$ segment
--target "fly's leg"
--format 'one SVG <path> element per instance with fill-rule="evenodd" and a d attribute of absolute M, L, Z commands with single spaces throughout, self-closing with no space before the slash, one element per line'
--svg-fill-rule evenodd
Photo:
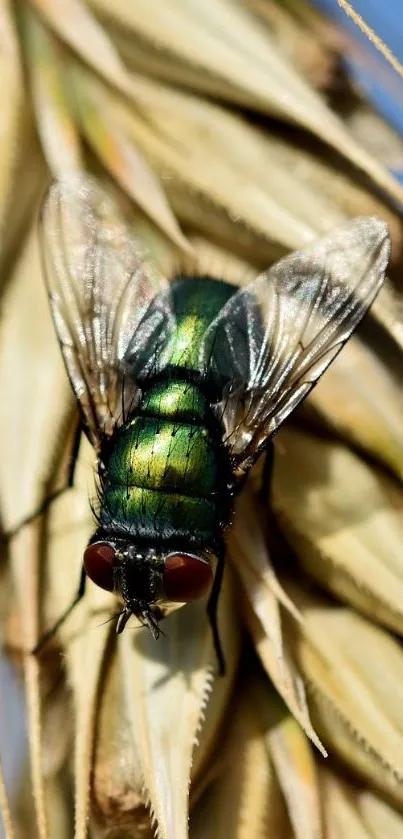
<path fill-rule="evenodd" d="M 265 506 L 271 507 L 271 496 L 274 460 L 274 446 L 272 442 L 269 442 L 266 450 L 262 474 L 259 496 L 261 503 Z"/>
<path fill-rule="evenodd" d="M 79 586 L 75 597 L 70 605 L 55 623 L 40 639 L 31 652 L 32 655 L 36 655 L 40 653 L 43 648 L 59 629 L 85 594 L 86 580 L 87 579 L 85 570 L 83 565 L 81 572 Z"/>
<path fill-rule="evenodd" d="M 74 441 L 66 484 L 62 487 L 50 494 L 39 507 L 31 514 L 25 518 L 14 528 L 5 534 L 5 538 L 9 540 L 12 538 L 29 523 L 44 513 L 58 497 L 73 486 L 74 482 L 75 469 L 77 462 L 82 430 L 81 424 L 79 424 L 75 433 Z"/>
<path fill-rule="evenodd" d="M 207 612 L 212 633 L 214 646 L 218 663 L 219 676 L 225 675 L 225 661 L 221 643 L 218 625 L 218 614 L 217 616 L 218 603 L 222 582 L 225 563 L 225 554 L 224 545 L 221 545 L 217 553 L 217 565 L 212 588 L 207 607 Z"/>

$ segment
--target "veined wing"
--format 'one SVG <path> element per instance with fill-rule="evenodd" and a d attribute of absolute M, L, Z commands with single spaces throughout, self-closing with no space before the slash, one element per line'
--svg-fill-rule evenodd
<path fill-rule="evenodd" d="M 203 361 L 213 372 L 228 379 L 221 402 L 214 407 L 224 426 L 224 441 L 234 460 L 240 476 L 250 467 L 268 440 L 309 392 L 346 342 L 369 308 L 382 284 L 389 259 L 390 243 L 386 224 L 377 218 L 364 217 L 353 220 L 302 250 L 287 256 L 230 299 L 208 330 L 204 346 L 209 347 L 209 357 Z"/>
<path fill-rule="evenodd" d="M 134 373 L 141 374 L 148 363 L 158 364 L 158 352 L 168 339 L 174 323 L 170 302 L 169 285 L 146 262 L 138 244 L 124 222 L 116 204 L 97 182 L 83 173 L 67 177 L 51 185 L 42 209 L 40 230 L 43 259 L 52 315 L 70 381 L 80 406 L 84 427 L 91 442 L 98 450 L 103 434 L 110 434 L 116 424 L 120 422 L 127 406 L 134 406 L 139 394 Z"/>

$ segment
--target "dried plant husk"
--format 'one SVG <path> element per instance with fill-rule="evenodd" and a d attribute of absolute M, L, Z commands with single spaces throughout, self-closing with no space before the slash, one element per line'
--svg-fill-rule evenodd
<path fill-rule="evenodd" d="M 321 10 L 312 4 L 310 0 L 280 0 L 282 7 L 287 9 L 294 19 L 298 22 L 311 33 L 312 37 L 323 43 L 326 47 L 335 49 L 341 51 L 345 45 L 345 37 L 343 33 L 337 26 L 332 19 L 325 16 Z M 277 4 L 277 0 L 273 1 Z M 250 3 L 250 0 L 245 1 Z"/>
<path fill-rule="evenodd" d="M 403 717 L 401 705 L 395 700 L 402 690 L 403 660 L 401 645 L 385 631 L 375 626 L 351 610 L 329 602 L 300 583 L 283 580 L 287 590 L 301 610 L 304 620 L 302 624 L 292 624 L 289 628 L 294 657 L 303 674 L 309 698 L 309 704 L 315 726 L 332 755 L 340 758 L 359 776 L 365 779 L 373 789 L 379 790 L 399 807 L 403 808 L 403 774 L 402 753 Z"/>
<path fill-rule="evenodd" d="M 42 502 L 55 470 L 55 465 L 62 446 L 60 435 L 64 432 L 71 413 L 72 403 L 59 352 L 53 333 L 40 267 L 37 241 L 34 233 L 29 238 L 3 299 L 3 317 L 0 327 L 0 376 L 7 395 L 1 414 L 0 425 L 3 438 L 9 441 L 2 454 L 2 469 L 0 477 L 0 491 L 3 521 L 6 530 L 12 529 L 26 516 L 34 512 Z M 23 649 L 29 651 L 38 639 L 39 595 L 40 523 L 36 518 L 10 541 L 9 550 L 15 594 L 20 608 Z M 41 750 L 40 694 L 39 685 L 39 662 L 35 657 L 27 655 L 24 662 L 33 787 L 37 811 L 38 835 L 42 839 L 48 836 L 48 821 L 46 813 Z M 42 399 L 36 399 L 39 391 Z"/>
<path fill-rule="evenodd" d="M 109 617 L 113 597 L 95 586 L 89 584 L 87 595 L 60 629 L 58 635 L 65 651 L 67 678 L 72 691 L 75 723 L 75 755 L 74 759 L 76 839 L 86 838 L 89 809 L 89 795 L 96 721 L 98 694 L 105 656 L 112 624 L 104 622 Z M 83 442 L 81 449 L 74 488 L 61 496 L 54 502 L 47 518 L 47 552 L 44 597 L 46 626 L 51 626 L 73 599 L 78 587 L 83 551 L 94 528 L 89 506 L 88 491 L 93 495 L 93 464 L 94 456 L 89 444 Z"/>
<path fill-rule="evenodd" d="M 403 565 L 401 557 L 401 546 L 403 538 L 403 497 L 401 489 L 392 478 L 366 463 L 342 443 L 330 438 L 320 438 L 305 431 L 290 428 L 283 431 L 278 438 L 272 487 L 272 505 L 282 530 L 293 547 L 298 561 L 307 572 L 339 597 L 378 622 L 399 633 L 403 633 Z"/>
<path fill-rule="evenodd" d="M 200 615 L 204 625 L 195 633 L 194 615 L 187 615 L 184 609 L 165 620 L 166 641 L 164 651 L 156 650 L 136 633 L 129 633 L 123 646 L 107 661 L 107 676 L 102 681 L 94 763 L 93 812 L 97 825 L 107 836 L 117 828 L 131 830 L 129 835 L 142 836 L 152 829 L 146 801 L 151 805 L 153 816 L 160 815 L 157 828 L 158 835 L 178 836 L 186 834 L 184 826 L 180 829 L 180 822 L 187 807 L 186 800 L 190 777 L 197 779 L 205 771 L 231 696 L 234 669 L 237 659 L 234 649 L 238 633 L 235 625 L 226 626 L 226 611 L 228 616 L 228 591 L 220 614 L 229 670 L 228 679 L 217 680 L 213 691 L 209 674 L 201 693 L 197 694 L 197 681 L 194 675 L 187 688 L 182 681 L 189 682 L 185 656 L 180 653 L 187 642 L 187 655 L 192 656 L 209 630 L 203 608 Z M 171 672 L 168 665 L 173 656 L 178 657 L 178 667 Z M 147 645 L 147 656 L 144 661 L 136 648 Z M 197 736 L 198 742 L 193 757 L 188 751 Z M 176 811 L 164 813 L 164 806 L 176 807 Z M 185 781 L 181 790 L 179 786 L 183 775 Z M 176 725 L 179 714 L 181 726 Z M 175 819 L 174 826 L 168 822 Z M 168 786 L 172 783 L 177 790 Z"/>
<path fill-rule="evenodd" d="M 397 811 L 370 789 L 365 788 L 363 789 L 354 789 L 352 792 L 357 809 L 359 811 L 362 821 L 371 832 L 375 839 L 382 839 L 386 836 L 390 839 L 399 839 L 403 826 L 403 819 L 402 814 Z"/>
<path fill-rule="evenodd" d="M 180 249 L 188 250 L 188 245 L 171 210 L 156 176 L 133 145 L 131 146 L 108 125 L 104 115 L 97 113 L 96 103 L 85 100 L 83 108 L 80 97 L 75 97 L 72 111 L 71 79 L 72 67 L 61 47 L 52 34 L 30 11 L 26 10 L 23 16 L 23 27 L 27 49 L 31 88 L 38 125 L 46 158 L 50 169 L 55 176 L 82 168 L 84 164 L 81 152 L 78 128 L 75 123 L 75 116 L 79 117 L 79 123 L 90 142 L 94 143 L 101 158 L 111 169 L 118 182 L 124 186 L 131 196 L 156 222 Z"/>
<path fill-rule="evenodd" d="M 59 839 L 70 839 L 74 835 L 73 812 L 71 804 L 69 777 L 65 769 L 56 775 L 49 777 L 46 782 L 46 796 L 47 810 L 49 815 L 50 835 Z M 39 834 L 35 822 L 34 803 L 32 795 L 31 780 L 28 771 L 24 775 L 17 796 L 13 814 L 15 835 L 16 839 L 38 839 Z"/>
<path fill-rule="evenodd" d="M 241 629 L 238 618 L 237 609 L 236 589 L 233 584 L 231 570 L 228 569 L 225 583 L 224 594 L 225 599 L 220 614 L 220 630 L 226 646 L 226 669 L 225 678 L 215 678 L 201 710 L 198 729 L 196 734 L 192 756 L 191 774 L 192 786 L 203 785 L 203 779 L 208 772 L 211 760 L 214 764 L 214 758 L 217 752 L 217 743 L 229 709 L 233 699 L 234 680 L 237 674 L 239 658 L 241 650 Z M 213 673 L 216 674 L 217 664 L 213 656 Z"/>
<path fill-rule="evenodd" d="M 111 7 L 105 0 L 92 0 L 92 4 L 97 11 L 117 21 L 152 49 L 168 53 L 168 60 L 163 65 L 162 78 L 173 80 L 249 108 L 280 117 L 311 131 L 364 171 L 379 185 L 397 198 L 401 191 L 394 179 L 354 142 L 342 123 L 281 53 L 273 37 L 247 10 L 229 0 L 211 0 L 200 7 L 183 0 L 170 4 L 169 9 L 159 0 L 155 0 L 150 8 L 142 2 L 129 6 L 120 0 Z M 41 0 L 41 6 L 50 17 L 49 1 Z"/>
<path fill-rule="evenodd" d="M 83 6 L 74 0 L 64 0 L 64 14 L 56 16 L 48 0 L 35 1 L 41 12 L 62 38 L 92 67 L 98 71 L 119 89 L 121 93 L 134 99 L 136 108 L 131 111 L 132 119 L 152 108 L 151 124 L 154 124 L 154 117 L 159 115 L 160 105 L 150 93 L 152 82 L 128 72 L 120 60 L 105 32 Z M 210 14 L 216 13 L 222 21 L 229 19 L 229 26 L 225 31 L 228 33 L 239 32 L 230 28 L 236 21 L 239 14 L 245 20 L 245 13 L 231 3 L 223 1 L 209 6 Z M 200 48 L 201 24 L 203 33 L 210 37 L 211 29 L 205 27 L 205 20 L 199 21 L 199 12 L 192 19 L 192 14 L 186 16 L 186 4 L 180 4 L 174 11 L 170 5 L 170 12 L 177 17 L 182 15 L 185 27 L 189 24 L 193 33 L 197 32 Z M 315 122 L 316 129 L 320 133 L 325 127 L 330 133 L 335 117 L 313 93 L 316 107 L 319 102 L 321 115 Z M 312 93 L 293 70 L 280 57 L 281 69 L 281 80 L 287 88 L 287 83 L 302 85 L 311 99 Z M 278 91 L 278 56 L 275 60 L 277 71 L 275 75 L 277 85 L 275 84 L 271 65 L 267 69 L 267 78 L 264 72 L 261 85 L 267 93 L 269 85 Z M 161 17 L 156 16 L 156 21 L 164 36 L 170 33 L 175 38 L 183 27 L 170 30 L 169 21 L 166 14 Z M 298 110 L 302 110 L 305 96 L 301 96 L 301 90 L 294 98 L 290 95 L 286 98 L 285 91 L 278 97 L 283 108 L 285 103 L 290 107 L 292 101 L 298 104 Z M 247 62 L 247 71 L 241 74 L 243 81 L 250 78 L 249 85 L 253 80 L 250 74 L 251 55 L 254 49 L 250 46 L 242 55 Z M 156 10 L 155 2 L 146 16 L 141 15 L 140 25 L 152 27 Z M 270 51 L 266 41 L 266 34 L 261 44 L 259 34 L 259 72 L 261 72 L 261 63 Z M 113 13 L 119 13 L 119 9 L 123 9 L 124 15 L 135 16 L 140 12 L 140 6 L 135 8 L 114 4 Z M 230 33 L 229 43 L 232 50 L 238 53 L 241 48 L 238 33 L 233 40 Z M 179 92 L 159 85 L 153 87 L 166 97 L 170 93 L 179 96 Z M 386 176 L 393 195 L 399 188 L 393 178 Z M 339 153 L 346 145 L 339 136 L 335 144 Z M 247 28 L 255 28 L 255 23 L 250 15 L 246 14 Z M 192 44 L 192 35 L 187 38 L 180 37 L 180 45 Z M 203 52 L 203 60 L 211 61 L 213 57 L 211 53 Z M 164 121 L 163 133 L 166 134 L 167 121 L 162 113 Z M 365 154 L 359 165 L 365 169 Z M 198 72 L 198 78 L 206 78 L 207 74 Z M 195 55 L 194 45 L 191 46 L 192 56 Z M 72 26 L 75 18 L 76 23 L 81 25 Z M 322 112 L 325 107 L 326 119 Z M 171 119 L 171 113 L 168 120 L 168 126 Z M 345 131 L 340 124 L 341 132 Z M 224 63 L 224 69 L 229 67 Z M 185 133 L 181 139 L 185 139 Z"/>
<path fill-rule="evenodd" d="M 301 728 L 270 685 L 259 678 L 251 687 L 254 708 L 260 723 L 264 730 L 264 741 L 286 802 L 290 819 L 296 839 L 317 839 L 323 833 L 320 800 L 320 792 L 314 755 L 310 745 Z"/>
<path fill-rule="evenodd" d="M 331 26 L 328 27 L 328 36 L 327 41 L 318 37 L 314 39 L 312 30 L 303 18 L 299 20 L 291 14 L 289 9 L 278 2 L 263 0 L 245 0 L 245 5 L 267 25 L 276 42 L 277 47 L 292 64 L 315 87 L 319 89 L 327 89 L 332 87 L 338 69 L 339 55 L 336 48 L 337 40 L 337 29 L 334 34 L 332 46 L 330 36 Z"/>
<path fill-rule="evenodd" d="M 44 192 L 49 177 L 41 148 L 37 136 L 32 113 L 27 102 L 20 124 L 20 134 L 16 151 L 16 158 L 15 175 L 12 182 L 12 197 L 7 213 L 7 231 L 0 249 L 0 276 L 1 294 L 6 285 L 13 280 L 15 264 L 19 259 L 27 236 L 35 219 L 38 206 Z"/>
<path fill-rule="evenodd" d="M 403 825 L 403 816 L 370 789 L 353 784 L 345 779 L 337 773 L 327 768 L 322 767 L 320 771 L 322 798 L 325 822 L 329 835 L 338 839 L 347 835 L 359 839 L 399 839 L 402 833 Z"/>
<path fill-rule="evenodd" d="M 403 476 L 403 432 L 401 419 L 403 410 L 402 381 L 399 368 L 401 364 L 400 353 L 393 359 L 375 351 L 375 347 L 353 337 L 329 370 L 312 392 L 304 406 L 307 417 L 312 413 L 311 420 L 315 416 L 331 430 L 344 438 L 355 447 L 365 451 L 385 465 L 401 480 Z"/>
<path fill-rule="evenodd" d="M 354 802 L 349 794 L 349 789 L 339 778 L 329 771 L 322 770 L 321 786 L 323 799 L 323 806 L 325 823 L 328 834 L 336 839 L 341 839 L 345 836 L 351 836 L 355 839 L 372 839 L 373 833 L 367 829 L 355 807 Z"/>
<path fill-rule="evenodd" d="M 391 264 L 396 263 L 399 269 L 401 263 L 403 230 L 401 214 L 387 203 L 366 185 L 336 156 L 321 148 L 314 142 L 300 136 L 294 137 L 291 131 L 285 132 L 283 128 L 271 125 L 261 132 L 262 148 L 268 149 L 268 137 L 270 144 L 270 156 L 274 158 L 278 167 L 288 171 L 298 183 L 321 195 L 329 208 L 337 207 L 343 216 L 350 217 L 358 215 L 379 215 L 387 222 L 392 242 Z M 398 269 L 395 273 L 397 280 L 399 275 Z"/>
<path fill-rule="evenodd" d="M 46 484 L 50 482 L 55 472 L 55 463 L 63 444 L 61 427 L 70 422 L 73 402 L 51 321 L 40 264 L 36 224 L 26 243 L 2 301 L 2 319 L 0 325 L 0 374 L 7 397 L 4 403 L 0 421 L 1 433 L 9 441 L 3 453 L 0 489 L 3 522 L 6 530 L 11 530 L 23 519 L 35 511 L 42 502 L 46 491 Z M 41 401 L 35 398 L 41 392 Z"/>
<path fill-rule="evenodd" d="M 243 607 L 246 622 L 265 670 L 288 707 L 317 748 L 325 755 L 325 750 L 312 726 L 306 701 L 304 687 L 300 676 L 291 660 L 287 637 L 284 633 L 281 619 L 280 604 L 285 605 L 294 620 L 298 619 L 297 611 L 292 601 L 286 594 L 279 583 L 271 565 L 261 520 L 256 510 L 256 500 L 247 497 L 245 491 L 238 504 L 237 515 L 228 537 L 229 558 L 235 569 L 240 581 L 240 593 L 239 600 Z"/>
<path fill-rule="evenodd" d="M 291 830 L 282 794 L 262 734 L 262 724 L 251 696 L 252 682 L 249 671 L 243 671 L 242 680 L 235 696 L 230 720 L 224 742 L 221 746 L 221 769 L 219 777 L 210 785 L 198 803 L 191 818 L 190 839 L 212 839 L 225 835 L 235 839 L 263 839 L 268 836 L 275 836 L 279 839 L 289 839 Z"/>
<path fill-rule="evenodd" d="M 7 0 L 1 0 L 0 9 L 1 24 L 0 37 L 0 77 L 7 93 L 2 102 L 2 128 L 0 136 L 0 245 L 2 250 L 8 235 L 6 221 L 13 197 L 12 188 L 16 173 L 16 166 L 18 158 L 18 143 L 24 107 L 24 90 L 20 51 L 11 5 Z"/>
<path fill-rule="evenodd" d="M 74 716 L 70 693 L 67 688 L 64 673 L 60 671 L 60 658 L 58 669 L 54 664 L 49 673 L 50 685 L 47 693 L 42 700 L 43 735 L 42 740 L 42 763 L 44 776 L 48 780 L 54 778 L 63 770 L 69 759 L 74 738 Z M 43 682 L 43 676 L 45 668 L 42 663 L 41 677 Z"/>
<path fill-rule="evenodd" d="M 129 836 L 147 837 L 152 835 L 149 813 L 142 792 L 142 779 L 140 767 L 133 744 L 129 718 L 124 696 L 121 670 L 115 644 L 109 648 L 103 670 L 102 687 L 99 693 L 99 702 L 97 716 L 97 732 L 94 747 L 93 779 L 91 793 L 91 804 L 92 824 L 100 836 L 108 837 L 119 831 Z"/>
<path fill-rule="evenodd" d="M 201 601 L 177 611 L 164 620 L 165 636 L 157 646 L 145 633 L 127 634 L 120 648 L 121 662 L 125 683 L 125 693 L 133 740 L 140 761 L 146 796 L 162 837 L 187 836 L 188 791 L 195 738 L 203 737 L 203 730 L 198 734 L 206 703 L 213 686 L 213 674 L 216 664 L 210 629 L 206 617 L 206 603 Z M 219 615 L 224 651 L 230 675 L 236 663 L 234 644 L 237 638 L 235 608 L 231 591 L 227 591 L 229 580 L 227 575 Z M 222 716 L 223 708 L 215 699 L 216 726 Z M 212 741 L 210 720 L 209 740 Z M 179 716 L 182 725 L 176 725 Z"/>
<path fill-rule="evenodd" d="M 368 104 L 357 97 L 353 107 L 346 116 L 346 121 L 352 134 L 362 146 L 381 162 L 391 169 L 400 170 L 403 156 L 403 140 L 392 124 L 384 120 L 378 112 L 373 110 Z"/>
<path fill-rule="evenodd" d="M 138 147 L 161 176 L 168 196 L 181 218 L 181 194 L 187 201 L 187 217 L 182 218 L 188 224 L 196 224 L 196 219 L 189 215 L 189 203 L 196 205 L 194 212 L 200 215 L 202 208 L 197 206 L 201 199 L 233 218 L 233 236 L 238 238 L 244 229 L 260 241 L 263 249 L 265 239 L 273 242 L 270 249 L 254 256 L 255 262 L 272 257 L 277 247 L 277 253 L 300 246 L 341 222 L 345 216 L 333 198 L 325 197 L 321 188 L 316 188 L 309 177 L 298 177 L 299 149 L 288 145 L 288 155 L 283 154 L 283 143 L 249 124 L 241 117 L 205 100 L 158 84 L 145 78 L 140 80 L 144 101 L 138 111 L 131 108 L 120 96 L 109 90 L 89 72 L 78 66 L 75 71 L 77 99 L 82 103 L 81 113 L 97 108 L 114 125 L 114 129 Z M 218 237 L 214 218 L 210 217 L 208 232 Z M 396 235 L 401 237 L 401 227 L 396 220 Z M 246 238 L 245 245 L 250 253 L 254 253 Z"/>
<path fill-rule="evenodd" d="M 77 65 L 74 73 L 76 98 L 81 104 L 81 114 L 88 120 L 88 112 L 95 111 L 111 125 L 118 141 L 127 149 L 138 148 L 160 175 L 173 208 L 183 221 L 213 236 L 220 243 L 238 250 L 242 254 L 254 252 L 253 262 L 264 266 L 290 249 L 301 247 L 313 238 L 341 223 L 346 213 L 307 178 L 297 179 L 289 161 L 282 162 L 282 152 L 278 155 L 279 144 L 241 118 L 211 103 L 143 78 L 136 82 L 143 92 L 140 112 L 131 109 L 121 97 L 109 90 L 87 70 Z M 402 303 L 390 285 L 386 283 L 370 312 L 401 348 L 403 344 Z M 400 251 L 401 227 L 396 221 L 397 257 Z M 298 148 L 289 151 L 298 161 Z M 97 141 L 103 143 L 101 132 Z M 105 144 L 108 156 L 110 144 Z"/>
<path fill-rule="evenodd" d="M 82 168 L 84 164 L 80 140 L 68 95 L 67 57 L 66 51 L 28 5 L 23 8 L 21 16 L 21 26 L 24 42 L 30 88 L 37 125 L 46 161 L 54 177 Z"/>

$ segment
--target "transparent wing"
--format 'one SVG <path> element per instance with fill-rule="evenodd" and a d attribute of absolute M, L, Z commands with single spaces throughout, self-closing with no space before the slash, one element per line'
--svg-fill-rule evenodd
<path fill-rule="evenodd" d="M 52 315 L 71 384 L 80 406 L 85 429 L 93 445 L 98 448 L 103 435 L 108 434 L 121 419 L 126 405 L 134 404 L 139 395 L 135 377 L 146 373 L 150 363 L 157 364 L 158 350 L 168 339 L 174 325 L 168 285 L 145 263 L 141 250 L 123 220 L 116 204 L 95 180 L 84 174 L 67 177 L 51 185 L 42 209 L 40 231 L 43 259 Z"/>
<path fill-rule="evenodd" d="M 305 249 L 289 255 L 231 298 L 210 327 L 204 345 L 209 350 L 204 364 L 222 380 L 227 379 L 221 402 L 214 407 L 224 426 L 224 440 L 241 474 L 253 463 L 267 441 L 308 393 L 348 339 L 370 306 L 382 284 L 389 257 L 390 243 L 386 225 L 377 218 L 356 218 Z"/>

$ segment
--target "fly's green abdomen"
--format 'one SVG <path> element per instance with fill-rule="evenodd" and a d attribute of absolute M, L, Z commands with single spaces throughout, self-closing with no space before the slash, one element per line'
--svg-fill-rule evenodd
<path fill-rule="evenodd" d="M 185 537 L 191 541 L 209 543 L 217 529 L 217 487 L 220 481 L 217 440 L 210 430 L 206 419 L 209 409 L 204 396 L 196 385 L 172 378 L 166 382 L 158 382 L 145 393 L 134 417 L 117 432 L 107 471 L 108 476 L 104 492 L 101 522 L 119 530 L 128 531 L 135 537 L 154 539 L 168 539 L 176 535 Z"/>
<path fill-rule="evenodd" d="M 156 541 L 170 540 L 176 536 L 194 543 L 208 545 L 216 532 L 216 505 L 213 500 L 153 490 L 132 486 L 127 491 L 120 488 L 109 488 L 106 495 L 106 522 L 119 532 L 125 532 L 136 538 L 149 540 L 151 545 Z"/>
<path fill-rule="evenodd" d="M 178 277 L 172 285 L 172 302 L 176 327 L 162 353 L 166 376 L 161 375 L 153 384 L 146 378 L 142 383 L 143 395 L 134 417 L 117 430 L 106 467 L 100 518 L 103 527 L 150 541 L 150 545 L 177 537 L 192 543 L 207 546 L 213 544 L 222 523 L 226 486 L 229 479 L 229 465 L 222 455 L 221 436 L 205 393 L 211 391 L 202 359 L 209 355 L 210 345 L 205 339 L 209 326 L 235 290 L 233 286 L 205 277 L 190 278 Z M 141 379 L 141 366 L 138 372 Z"/>
<path fill-rule="evenodd" d="M 151 489 L 175 492 L 179 490 L 184 494 L 206 497 L 213 493 L 216 477 L 216 466 L 208 433 L 205 428 L 185 423 L 180 423 L 160 418 L 144 417 L 140 414 L 129 423 L 117 440 L 109 466 L 109 481 L 116 487 L 138 486 Z"/>

